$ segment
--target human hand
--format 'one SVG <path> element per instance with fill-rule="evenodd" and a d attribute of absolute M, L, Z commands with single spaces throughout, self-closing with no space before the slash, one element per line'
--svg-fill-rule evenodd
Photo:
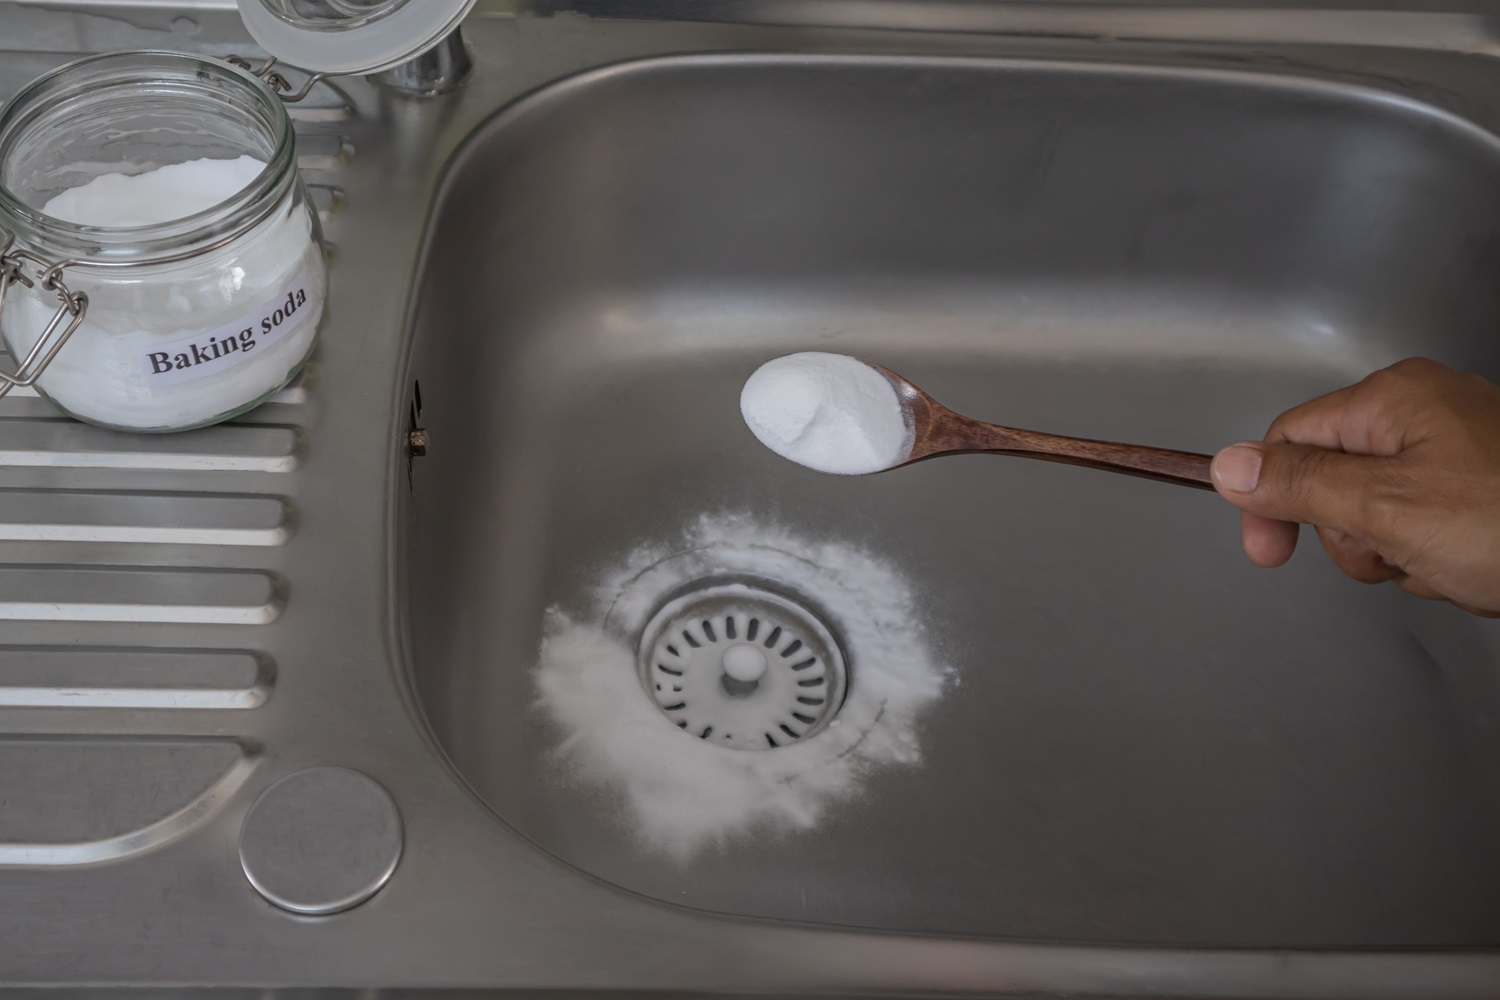
<path fill-rule="evenodd" d="M 1213 459 L 1212 476 L 1217 491 L 1242 511 L 1242 543 L 1249 558 L 1259 566 L 1279 567 L 1292 557 L 1301 524 L 1312 524 L 1329 555 L 1348 576 L 1365 583 L 1392 581 L 1419 597 L 1447 600 L 1475 614 L 1500 618 L 1500 386 L 1426 359 L 1410 359 L 1374 373 L 1362 381 L 1289 410 L 1274 421 L 1262 442 L 1242 442 L 1224 449 Z"/>

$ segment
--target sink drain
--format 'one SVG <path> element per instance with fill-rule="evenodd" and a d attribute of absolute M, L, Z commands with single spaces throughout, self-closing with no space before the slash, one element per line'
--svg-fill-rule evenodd
<path fill-rule="evenodd" d="M 640 668 L 646 688 L 664 714 L 679 727 L 704 740 L 739 749 L 764 750 L 788 746 L 808 738 L 825 728 L 841 707 L 846 689 L 846 665 L 837 641 L 818 616 L 800 602 L 752 583 L 722 583 L 702 586 L 666 603 L 645 627 L 640 650 Z"/>

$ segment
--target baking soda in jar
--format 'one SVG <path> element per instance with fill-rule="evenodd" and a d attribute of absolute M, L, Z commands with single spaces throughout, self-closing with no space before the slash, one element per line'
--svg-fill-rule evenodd
<path fill-rule="evenodd" d="M 281 102 L 260 80 L 229 65 L 181 53 L 124 53 L 76 62 L 36 81 L 0 112 L 0 244 L 9 236 L 12 274 L 0 322 L 6 345 L 40 392 L 78 419 L 113 428 L 152 431 L 180 430 L 218 422 L 259 404 L 291 381 L 312 353 L 326 298 L 326 263 L 318 221 L 295 167 L 295 138 Z"/>

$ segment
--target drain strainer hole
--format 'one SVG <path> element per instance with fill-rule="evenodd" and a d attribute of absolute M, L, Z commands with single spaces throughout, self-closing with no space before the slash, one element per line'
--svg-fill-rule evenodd
<path fill-rule="evenodd" d="M 644 628 L 638 661 L 645 689 L 669 720 L 688 733 L 718 745 L 749 750 L 777 749 L 806 740 L 827 726 L 843 704 L 848 670 L 841 648 L 823 619 L 802 602 L 752 583 L 707 583 L 667 602 Z"/>

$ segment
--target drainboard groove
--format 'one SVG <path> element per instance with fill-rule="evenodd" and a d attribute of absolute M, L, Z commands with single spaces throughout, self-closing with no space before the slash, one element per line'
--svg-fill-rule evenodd
<path fill-rule="evenodd" d="M 252 571 L 218 570 L 170 570 L 151 568 L 112 568 L 0 565 L 0 621 L 263 625 L 275 621 L 282 611 L 281 589 L 270 574 Z"/>
<path fill-rule="evenodd" d="M 52 646 L 0 646 L 0 708 L 133 709 L 214 709 L 244 710 L 258 707 L 268 699 L 275 674 L 274 664 L 266 655 L 246 650 L 168 649 Z"/>
<path fill-rule="evenodd" d="M 295 428 L 271 425 L 257 426 L 221 425 L 186 434 L 148 436 L 121 434 L 69 420 L 5 418 L 0 420 L 0 467 L 53 469 L 58 468 L 169 471 L 237 471 L 287 473 L 300 465 L 300 452 Z"/>
<path fill-rule="evenodd" d="M 279 497 L 208 494 L 161 494 L 114 491 L 0 489 L 0 541 L 23 541 L 170 544 L 268 547 L 286 544 L 292 533 L 286 500 Z"/>

